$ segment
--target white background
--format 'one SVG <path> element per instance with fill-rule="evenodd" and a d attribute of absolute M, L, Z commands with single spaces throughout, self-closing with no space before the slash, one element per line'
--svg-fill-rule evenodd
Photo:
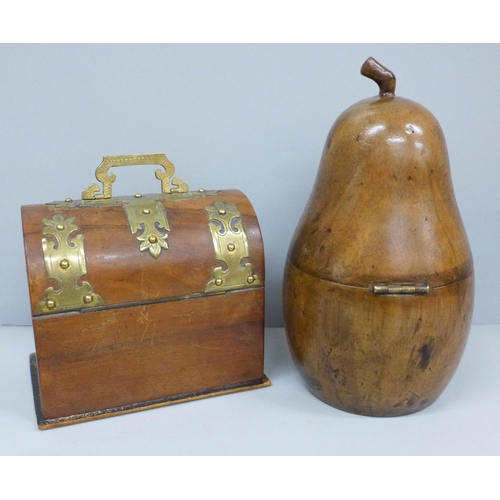
<path fill-rule="evenodd" d="M 498 245 L 500 238 L 500 167 L 500 92 L 500 45 L 468 44 L 83 44 L 0 45 L 0 240 L 0 325 L 30 325 L 30 317 L 19 206 L 81 196 L 81 191 L 94 181 L 94 171 L 104 155 L 165 152 L 176 167 L 176 173 L 194 189 L 239 188 L 249 197 L 258 215 L 264 240 L 267 270 L 267 325 L 281 326 L 281 280 L 288 245 L 311 190 L 325 139 L 334 120 L 349 105 L 378 93 L 377 85 L 359 74 L 360 66 L 371 55 L 394 72 L 397 78 L 396 94 L 420 102 L 438 118 L 446 136 L 456 195 L 473 251 L 476 273 L 476 303 L 473 323 L 500 323 Z M 116 194 L 159 191 L 152 166 L 117 170 Z"/>

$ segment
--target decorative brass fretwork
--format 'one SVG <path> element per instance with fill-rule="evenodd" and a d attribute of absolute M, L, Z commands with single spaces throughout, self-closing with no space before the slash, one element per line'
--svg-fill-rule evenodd
<path fill-rule="evenodd" d="M 108 172 L 111 167 L 129 166 L 136 165 L 161 165 L 166 171 L 156 170 L 155 174 L 157 179 L 161 180 L 161 192 L 167 194 L 177 192 L 187 192 L 189 189 L 188 185 L 178 178 L 172 178 L 175 171 L 174 165 L 168 159 L 164 153 L 156 154 L 133 155 L 117 156 L 105 156 L 102 163 L 98 166 L 95 173 L 97 180 L 102 183 L 102 193 L 99 193 L 100 187 L 96 184 L 92 184 L 82 192 L 82 199 L 86 200 L 107 199 L 112 197 L 112 183 L 117 179 L 114 173 L 110 175 Z M 170 180 L 177 187 L 171 187 Z"/>
<path fill-rule="evenodd" d="M 83 240 L 83 234 L 70 237 L 79 228 L 75 222 L 75 217 L 66 217 L 60 213 L 56 213 L 49 219 L 43 219 L 43 234 L 51 239 L 42 238 L 42 244 L 47 278 L 57 280 L 60 289 L 56 290 L 52 287 L 47 288 L 44 293 L 44 298 L 36 307 L 35 314 L 44 314 L 98 306 L 104 304 L 102 297 L 93 291 L 92 286 L 86 281 L 78 284 L 79 279 L 87 273 Z"/>
<path fill-rule="evenodd" d="M 215 268 L 212 273 L 213 278 L 208 282 L 205 288 L 206 293 L 219 292 L 243 288 L 263 286 L 259 276 L 254 273 L 253 265 L 249 262 L 241 262 L 249 257 L 248 240 L 241 216 L 235 204 L 218 200 L 212 205 L 204 207 L 209 217 L 209 226 L 212 236 L 215 254 L 215 259 L 222 262 L 225 268 L 221 266 Z"/>
<path fill-rule="evenodd" d="M 155 258 L 159 257 L 162 249 L 168 249 L 168 245 L 166 240 L 168 235 L 166 232 L 170 230 L 166 212 L 162 203 L 148 196 L 136 195 L 130 203 L 124 205 L 127 215 L 130 229 L 132 234 L 141 231 L 137 238 L 141 243 L 139 249 L 142 251 L 149 250 L 150 254 Z"/>

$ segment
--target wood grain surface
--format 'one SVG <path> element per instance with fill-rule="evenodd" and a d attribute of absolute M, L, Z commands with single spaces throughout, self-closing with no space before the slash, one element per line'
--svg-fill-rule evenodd
<path fill-rule="evenodd" d="M 88 313 L 69 313 L 37 317 L 33 319 L 43 410 L 45 418 L 54 418 L 178 395 L 263 378 L 263 345 L 264 289 L 260 289 L 231 292 L 221 295 Z"/>
<path fill-rule="evenodd" d="M 395 96 L 395 76 L 371 57 L 362 67 L 362 73 L 376 81 L 380 88 L 379 96 L 361 101 L 347 109 L 334 123 L 326 140 L 315 185 L 291 243 L 285 270 L 284 295 L 285 322 L 292 354 L 310 390 L 321 399 L 338 408 L 365 415 L 384 416 L 402 415 L 424 408 L 433 402 L 446 386 L 462 355 L 472 316 L 474 283 L 472 255 L 455 199 L 444 135 L 436 119 L 420 104 Z M 427 295 L 377 295 L 372 292 L 374 285 L 419 285 L 430 290 Z"/>
<path fill-rule="evenodd" d="M 369 289 L 343 285 L 313 277 L 288 264 L 284 286 L 288 341 L 295 362 L 301 372 L 310 391 L 320 399 L 337 408 L 350 412 L 372 416 L 392 416 L 408 414 L 426 408 L 442 393 L 454 373 L 463 354 L 471 323 L 473 300 L 473 276 L 446 286 L 435 288 L 426 296 L 405 296 L 375 295 Z"/>
<path fill-rule="evenodd" d="M 468 242 L 454 196 L 446 147 L 440 126 L 431 114 L 417 103 L 398 97 L 376 97 L 359 102 L 344 112 L 333 125 L 325 145 L 315 185 L 291 245 L 289 261 L 302 270 L 323 279 L 355 286 L 368 286 L 372 283 L 385 281 L 394 282 L 427 280 L 430 286 L 440 286 L 466 278 L 472 271 L 472 258 Z"/>

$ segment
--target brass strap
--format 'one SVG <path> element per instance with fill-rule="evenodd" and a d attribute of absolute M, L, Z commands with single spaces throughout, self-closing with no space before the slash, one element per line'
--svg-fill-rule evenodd
<path fill-rule="evenodd" d="M 105 304 L 103 298 L 94 292 L 89 282 L 85 281 L 78 285 L 79 279 L 87 273 L 84 245 L 84 238 L 82 234 L 71 237 L 72 233 L 79 229 L 74 217 L 67 217 L 60 213 L 56 213 L 49 219 L 43 219 L 43 233 L 47 238 L 42 238 L 42 245 L 47 279 L 55 279 L 59 284 L 59 290 L 50 287 L 45 290 L 43 300 L 39 302 L 35 310 L 35 314 L 44 314 L 72 310 L 78 310 L 88 307 L 94 307 Z"/>
<path fill-rule="evenodd" d="M 250 257 L 247 236 L 240 214 L 235 204 L 218 201 L 209 206 L 205 206 L 209 219 L 209 225 L 214 247 L 215 259 L 223 263 L 225 268 L 221 266 L 216 267 L 212 273 L 213 278 L 208 282 L 205 288 L 205 293 L 220 292 L 250 287 L 256 287 L 264 285 L 254 270 L 253 265 L 249 262 L 241 262 Z"/>

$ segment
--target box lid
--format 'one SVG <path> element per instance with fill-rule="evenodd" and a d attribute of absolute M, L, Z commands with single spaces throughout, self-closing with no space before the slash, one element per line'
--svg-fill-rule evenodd
<path fill-rule="evenodd" d="M 224 293 L 264 286 L 264 256 L 259 225 L 252 206 L 244 194 L 237 190 L 189 191 L 183 182 L 183 189 L 159 194 L 125 196 L 63 201 L 21 207 L 32 316 L 75 311 L 90 311 L 103 308 L 120 307 L 183 299 L 211 294 Z"/>

